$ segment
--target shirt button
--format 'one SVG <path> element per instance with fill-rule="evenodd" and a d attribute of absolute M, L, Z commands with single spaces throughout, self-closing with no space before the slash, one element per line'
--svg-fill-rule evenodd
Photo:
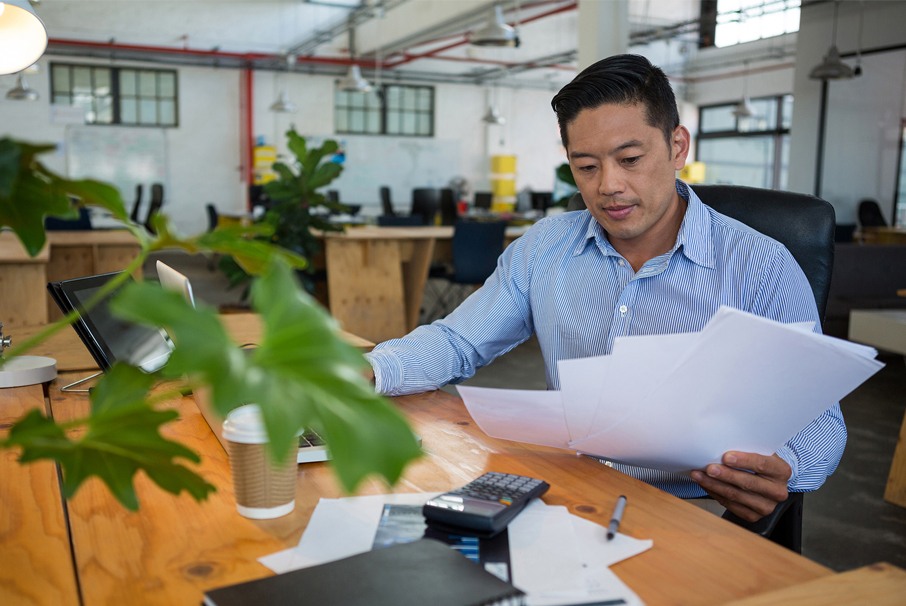
<path fill-rule="evenodd" d="M 624 314 L 628 311 L 628 307 L 626 305 L 622 305 L 619 307 L 619 311 Z"/>
<path fill-rule="evenodd" d="M 618 265 L 622 267 L 625 265 L 623 258 L 618 260 Z"/>

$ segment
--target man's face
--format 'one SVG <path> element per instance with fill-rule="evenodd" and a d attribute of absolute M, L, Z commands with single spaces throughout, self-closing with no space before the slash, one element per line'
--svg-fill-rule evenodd
<path fill-rule="evenodd" d="M 647 124 L 644 105 L 606 104 L 596 108 L 582 110 L 573 122 L 567 126 L 569 163 L 578 187 L 591 213 L 607 233 L 612 245 L 625 256 L 624 249 L 656 255 L 667 251 L 674 244 L 685 207 L 675 190 L 675 172 L 684 165 L 689 145 L 689 135 L 684 127 L 677 127 L 668 146 L 661 131 Z"/>

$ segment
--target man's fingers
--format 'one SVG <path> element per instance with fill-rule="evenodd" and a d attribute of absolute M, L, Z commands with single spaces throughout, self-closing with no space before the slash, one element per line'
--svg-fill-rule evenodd
<path fill-rule="evenodd" d="M 722 461 L 725 465 L 737 469 L 750 471 L 757 475 L 782 481 L 786 483 L 791 475 L 791 470 L 788 464 L 782 459 L 775 455 L 768 456 L 752 453 L 734 451 L 730 451 L 724 454 Z"/>
<path fill-rule="evenodd" d="M 692 478 L 715 499 L 729 510 L 743 518 L 752 521 L 756 520 L 772 512 L 778 503 L 786 499 L 786 489 L 751 474 L 730 469 L 724 466 L 712 465 L 707 468 L 707 474 L 697 470 L 692 473 Z M 732 481 L 739 477 L 739 473 L 749 477 L 745 479 L 750 488 L 746 488 Z"/>

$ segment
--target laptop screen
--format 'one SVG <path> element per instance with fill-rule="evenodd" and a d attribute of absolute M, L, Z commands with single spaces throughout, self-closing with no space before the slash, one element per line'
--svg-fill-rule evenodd
<path fill-rule="evenodd" d="M 102 370 L 106 370 L 118 360 L 126 362 L 147 372 L 156 371 L 166 363 L 172 349 L 172 343 L 162 330 L 133 323 L 114 316 L 109 310 L 108 303 L 113 294 L 107 296 L 85 313 L 85 307 L 105 284 L 118 273 L 112 273 L 48 283 L 48 290 L 65 315 L 75 308 L 83 314 L 74 325 L 76 331 Z"/>

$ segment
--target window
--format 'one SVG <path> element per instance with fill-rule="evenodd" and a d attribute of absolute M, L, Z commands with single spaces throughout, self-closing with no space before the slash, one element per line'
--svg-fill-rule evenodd
<path fill-rule="evenodd" d="M 51 97 L 54 104 L 78 106 L 84 109 L 87 124 L 113 124 L 151 126 L 178 126 L 177 95 L 177 78 L 175 70 L 123 68 L 51 63 Z"/>
<path fill-rule="evenodd" d="M 706 182 L 742 185 L 772 189 L 786 189 L 788 180 L 789 148 L 789 136 L 793 102 L 791 94 L 782 96 L 752 99 L 751 104 L 755 114 L 750 117 L 738 117 L 734 115 L 735 103 L 704 107 L 700 109 L 699 123 L 700 127 L 697 139 L 696 159 L 706 164 Z"/>
<path fill-rule="evenodd" d="M 801 0 L 718 0 L 714 41 L 715 47 L 723 47 L 799 31 L 800 8 Z"/>
<path fill-rule="evenodd" d="M 348 134 L 374 134 L 433 137 L 434 115 L 434 88 L 427 86 L 385 85 L 378 90 L 367 93 L 348 92 L 339 90 L 335 92 L 335 129 L 337 133 Z"/>

